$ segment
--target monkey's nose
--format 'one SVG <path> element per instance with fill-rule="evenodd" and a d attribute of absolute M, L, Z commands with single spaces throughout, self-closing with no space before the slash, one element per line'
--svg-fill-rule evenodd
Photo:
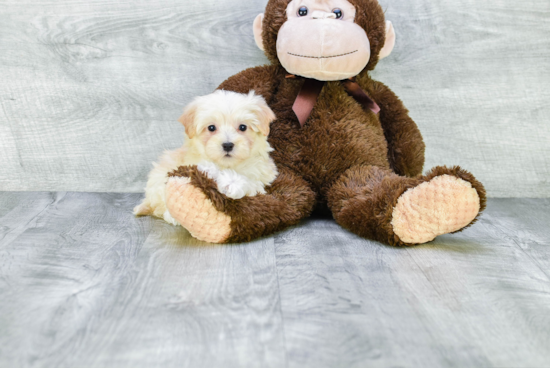
<path fill-rule="evenodd" d="M 222 144 L 223 150 L 227 152 L 231 152 L 232 151 L 234 147 L 234 143 L 228 142 Z"/>
<path fill-rule="evenodd" d="M 315 19 L 336 19 L 336 14 L 331 12 L 315 11 L 312 14 L 312 18 Z"/>

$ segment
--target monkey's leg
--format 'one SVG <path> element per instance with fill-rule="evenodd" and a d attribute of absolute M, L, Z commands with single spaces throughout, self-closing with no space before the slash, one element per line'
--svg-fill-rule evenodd
<path fill-rule="evenodd" d="M 271 186 L 266 189 L 268 194 L 255 196 L 234 200 L 218 192 L 216 183 L 197 170 L 196 166 L 190 167 L 181 167 L 169 177 L 166 187 L 166 203 L 171 215 L 197 239 L 214 243 L 226 243 L 247 241 L 276 232 L 297 223 L 311 213 L 315 202 L 315 194 L 304 180 L 290 171 L 281 169 L 277 178 Z"/>
<path fill-rule="evenodd" d="M 340 225 L 361 236 L 388 244 L 399 246 L 427 243 L 440 235 L 459 231 L 474 223 L 480 213 L 485 207 L 485 191 L 482 185 L 469 173 L 459 168 L 436 167 L 425 176 L 414 178 L 401 177 L 389 170 L 373 166 L 349 168 L 328 191 L 328 203 L 336 220 Z"/>

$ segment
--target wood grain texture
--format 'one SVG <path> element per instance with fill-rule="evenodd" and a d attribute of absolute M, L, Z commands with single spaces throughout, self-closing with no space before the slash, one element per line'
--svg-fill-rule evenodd
<path fill-rule="evenodd" d="M 0 190 L 142 191 L 152 161 L 164 150 L 181 146 L 183 128 L 175 121 L 183 108 L 194 96 L 208 93 L 226 78 L 248 67 L 266 63 L 266 59 L 253 43 L 252 26 L 253 18 L 264 9 L 266 1 L 163 0 L 145 1 L 74 0 L 70 1 L 0 0 L 0 164 Z M 460 165 L 472 171 L 486 186 L 491 197 L 550 197 L 550 113 L 546 107 L 550 101 L 550 38 L 550 6 L 547 0 L 441 1 L 380 0 L 388 18 L 393 21 L 397 34 L 397 45 L 393 54 L 380 63 L 373 76 L 391 87 L 403 100 L 420 127 L 427 144 L 427 169 L 437 164 Z"/>
<path fill-rule="evenodd" d="M 518 2 L 509 0 L 479 1 L 464 0 L 454 1 L 417 1 L 379 0 L 386 10 L 386 18 L 393 21 L 397 34 L 396 48 L 391 56 L 381 62 L 373 76 L 387 84 L 402 98 L 425 138 L 426 146 L 426 169 L 440 164 L 459 165 L 473 172 L 486 187 L 489 197 L 550 197 L 550 114 L 545 107 L 550 101 L 550 39 L 544 35 L 550 31 L 550 3 L 545 0 L 529 0 Z"/>
<path fill-rule="evenodd" d="M 287 347 L 290 367 L 385 367 L 389 366 L 418 367 L 546 367 L 550 360 L 550 278 L 544 264 L 548 259 L 549 238 L 538 237 L 542 251 L 528 254 L 520 247 L 535 236 L 527 230 L 519 233 L 522 223 L 536 217 L 540 220 L 531 226 L 539 236 L 550 222 L 549 201 L 534 207 L 529 201 L 492 199 L 485 215 L 478 224 L 463 233 L 443 236 L 429 244 L 413 248 L 398 249 L 366 241 L 341 229 L 332 220 L 309 220 L 304 225 L 276 238 L 276 246 Z M 530 216 L 515 212 L 516 204 L 531 212 Z M 515 241 L 510 238 L 510 233 L 514 234 Z"/>
<path fill-rule="evenodd" d="M 260 0 L 237 4 L 210 0 L 200 2 L 163 0 L 154 2 L 82 1 L 41 3 L 34 1 L 0 1 L 0 78 L 4 81 L 0 87 L 0 153 L 3 158 L 0 165 L 0 190 L 142 191 L 152 161 L 165 149 L 172 149 L 182 144 L 183 130 L 176 120 L 187 103 L 195 96 L 211 92 L 221 81 L 245 68 L 264 63 L 265 58 L 255 47 L 251 30 L 252 19 L 264 5 Z"/>
<path fill-rule="evenodd" d="M 16 193 L 1 193 L 0 198 L 0 334 L 0 367 L 199 367 L 285 366 L 285 361 L 280 306 L 272 238 L 244 245 L 218 246 L 201 243 L 195 240 L 184 230 L 150 218 L 135 218 L 130 211 L 140 198 L 136 194 Z"/>
<path fill-rule="evenodd" d="M 213 245 L 193 240 L 186 231 L 152 218 L 133 218 L 131 210 L 141 197 L 135 194 L 60 193 L 34 193 L 0 192 L 0 367 L 389 367 L 548 367 L 550 339 L 550 200 L 491 199 L 486 213 L 477 224 L 462 233 L 440 237 L 433 243 L 412 248 L 393 248 L 358 238 L 328 219 L 312 218 L 285 232 L 247 244 Z"/>

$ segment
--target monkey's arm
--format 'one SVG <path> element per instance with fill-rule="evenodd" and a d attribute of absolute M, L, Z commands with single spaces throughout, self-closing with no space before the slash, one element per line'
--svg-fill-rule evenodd
<path fill-rule="evenodd" d="M 270 104 L 274 93 L 277 88 L 280 72 L 276 66 L 266 65 L 247 69 L 237 74 L 230 77 L 217 88 L 240 93 L 247 93 L 251 90 L 254 90 L 257 94 L 262 95 L 268 104 Z"/>
<path fill-rule="evenodd" d="M 408 112 L 400 99 L 386 86 L 382 83 L 369 79 L 363 83 L 359 82 L 368 91 L 371 96 L 377 103 L 381 109 L 379 118 L 388 144 L 388 159 L 393 170 L 399 175 L 411 177 L 421 174 L 423 170 L 425 146 L 422 136 L 415 122 L 409 117 Z"/>
<path fill-rule="evenodd" d="M 310 214 L 315 203 L 315 194 L 308 183 L 299 175 L 288 169 L 283 168 L 279 170 L 279 175 L 267 189 L 266 195 L 246 196 L 237 200 L 232 199 L 223 194 L 219 193 L 217 184 L 194 166 L 182 166 L 170 174 L 166 188 L 166 203 L 170 214 L 197 239 L 215 243 L 244 242 L 282 230 L 289 226 L 294 225 Z"/>

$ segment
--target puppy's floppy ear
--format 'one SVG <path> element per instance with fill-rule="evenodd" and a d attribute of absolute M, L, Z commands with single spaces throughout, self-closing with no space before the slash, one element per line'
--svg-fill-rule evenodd
<path fill-rule="evenodd" d="M 276 115 L 274 113 L 267 104 L 264 98 L 259 95 L 255 95 L 254 91 L 250 91 L 249 96 L 254 97 L 258 106 L 258 109 L 256 113 L 257 117 L 259 121 L 258 128 L 261 133 L 265 136 L 268 136 L 270 131 L 270 124 L 276 119 Z"/>
<path fill-rule="evenodd" d="M 191 139 L 196 135 L 196 131 L 195 116 L 197 111 L 198 105 L 197 101 L 194 101 L 185 108 L 183 113 L 178 120 L 185 127 L 185 131 L 188 137 Z"/>

